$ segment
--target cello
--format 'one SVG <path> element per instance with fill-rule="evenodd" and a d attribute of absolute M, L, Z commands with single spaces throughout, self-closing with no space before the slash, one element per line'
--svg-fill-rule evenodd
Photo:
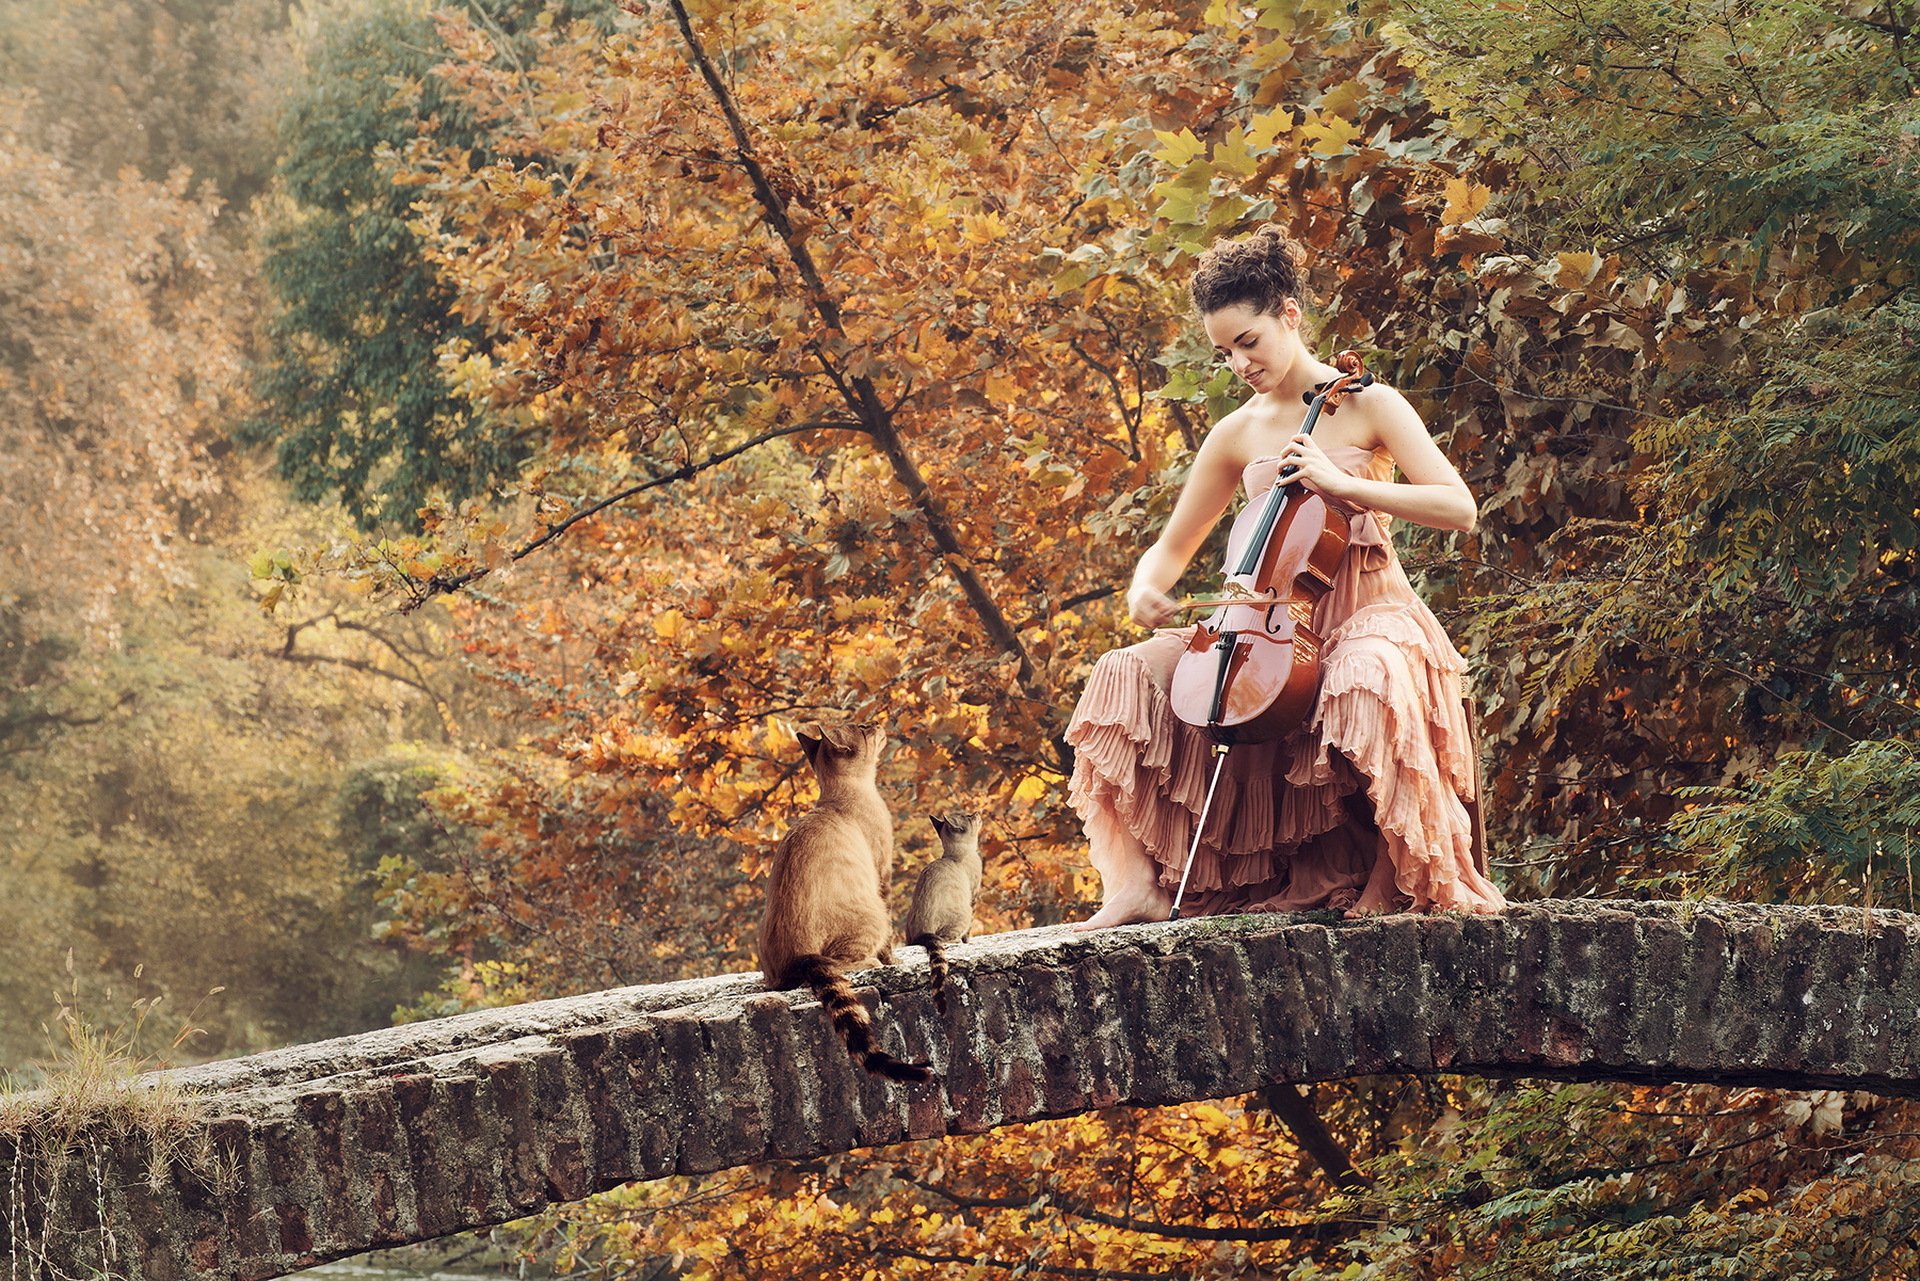
<path fill-rule="evenodd" d="M 1331 587 L 1349 542 L 1349 516 L 1297 481 L 1286 481 L 1288 473 L 1236 518 L 1230 534 L 1226 589 L 1218 596 L 1191 597 L 1178 603 L 1179 610 L 1212 609 L 1197 625 L 1174 670 L 1168 692 L 1173 711 L 1180 720 L 1202 731 L 1214 743 L 1215 765 L 1169 918 L 1176 920 L 1229 749 L 1235 744 L 1272 741 L 1294 731 L 1308 719 L 1318 690 L 1323 642 L 1311 623 L 1317 605 Z M 1332 360 L 1341 374 L 1306 397 L 1309 407 L 1299 434 L 1311 435 L 1322 413 L 1333 414 L 1343 398 L 1373 383 L 1357 352 L 1346 349 Z"/>

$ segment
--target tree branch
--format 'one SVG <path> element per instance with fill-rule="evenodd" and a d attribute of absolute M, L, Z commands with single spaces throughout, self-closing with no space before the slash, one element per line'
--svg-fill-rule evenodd
<path fill-rule="evenodd" d="M 1046 707 L 1053 703 L 1053 692 L 1037 684 L 1037 670 L 1023 643 L 978 575 L 948 514 L 925 480 L 898 431 L 891 414 L 869 378 L 862 373 L 845 377 L 828 363 L 825 352 L 816 346 L 815 354 L 838 385 L 847 404 L 889 462 L 895 476 L 922 517 L 948 574 L 954 579 L 995 647 L 1017 658 L 1017 679 L 1026 697 Z M 714 67 L 696 33 L 683 0 L 667 0 L 692 61 L 721 110 L 763 215 L 786 249 L 805 286 L 812 306 L 831 333 L 844 334 L 843 312 L 820 273 L 803 233 L 793 225 L 785 203 L 760 161 L 732 95 Z M 1059 758 L 1054 767 L 1070 770 L 1073 750 L 1058 733 L 1051 739 Z M 624 0 L 624 8 L 638 16 L 647 16 L 634 0 Z"/>
<path fill-rule="evenodd" d="M 1060 601 L 1059 608 L 1063 610 L 1070 609 L 1089 602 L 1119 594 L 1122 589 L 1118 584 L 1111 584 L 1079 593 Z"/>
<path fill-rule="evenodd" d="M 135 699 L 135 691 L 124 691 L 117 700 L 104 711 L 96 715 L 87 716 L 55 711 L 41 711 L 0 721 L 0 741 L 23 731 L 30 731 L 43 726 L 81 727 L 99 723 L 112 713 Z M 9 756 L 23 753 L 33 747 L 37 739 L 29 734 L 23 741 L 0 750 L 0 756 Z"/>
<path fill-rule="evenodd" d="M 345 666 L 356 672 L 366 672 L 371 676 L 383 676 L 410 689 L 417 689 L 437 704 L 441 697 L 411 676 L 388 670 L 364 659 L 341 659 L 325 653 L 287 653 L 282 649 L 270 649 L 265 652 L 270 659 L 279 659 L 284 663 L 326 663 L 333 666 Z"/>
<path fill-rule="evenodd" d="M 814 430 L 844 430 L 862 432 L 868 430 L 861 422 L 811 421 L 769 431 L 698 462 L 692 462 L 616 493 L 548 528 L 546 533 L 517 549 L 508 556 L 509 563 L 514 563 L 557 539 L 573 526 L 649 489 L 689 478 L 772 440 Z M 450 577 L 435 575 L 399 610 L 409 614 L 438 595 L 454 593 L 493 572 L 493 567 L 483 567 Z"/>
<path fill-rule="evenodd" d="M 289 625 L 282 648 L 271 656 L 294 661 L 313 662 L 330 661 L 392 679 L 416 689 L 428 697 L 439 715 L 444 740 L 451 742 L 454 728 L 444 697 L 433 688 L 427 675 L 416 660 L 391 638 L 367 624 L 338 617 L 338 609 Z M 369 664 L 296 653 L 297 638 L 304 631 L 330 620 L 337 630 L 356 631 L 368 636 L 383 646 L 412 673 L 411 679 Z"/>
<path fill-rule="evenodd" d="M 410 670 L 423 686 L 430 684 L 427 676 L 413 656 L 387 635 L 366 624 L 352 620 L 335 619 L 336 629 L 357 631 L 370 637 L 382 645 Z M 444 701 L 436 694 L 436 701 Z"/>
<path fill-rule="evenodd" d="M 1292 1083 L 1278 1082 L 1261 1089 L 1259 1096 L 1262 1104 L 1293 1133 L 1304 1151 L 1317 1163 L 1332 1182 L 1343 1192 L 1356 1193 L 1372 1187 L 1372 1181 L 1354 1167 L 1346 1149 L 1331 1132 L 1313 1101 Z"/>
<path fill-rule="evenodd" d="M 1294 1240 L 1346 1240 L 1352 1231 L 1375 1226 L 1365 1221 L 1349 1220 L 1310 1221 L 1265 1227 L 1221 1228 L 1162 1223 L 1130 1215 L 1113 1215 L 1052 1191 L 1044 1199 L 1062 1213 L 1106 1226 L 1174 1239 L 1255 1243 Z M 919 1180 L 907 1180 L 912 1185 L 966 1209 L 1034 1209 L 1039 1197 L 974 1197 Z"/>
<path fill-rule="evenodd" d="M 1123 385 L 1115 371 L 1096 360 L 1077 339 L 1070 339 L 1068 345 L 1088 367 L 1101 375 L 1111 388 L 1124 426 L 1128 434 L 1130 449 L 1125 455 L 1137 463 L 1140 458 L 1137 427 L 1140 408 L 1129 408 Z"/>

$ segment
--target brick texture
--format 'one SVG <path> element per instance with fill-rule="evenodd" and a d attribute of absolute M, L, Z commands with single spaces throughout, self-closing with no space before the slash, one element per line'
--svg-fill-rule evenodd
<path fill-rule="evenodd" d="M 203 1100 L 209 1141 L 230 1173 L 211 1187 L 203 1172 L 181 1165 L 157 1183 L 147 1179 L 140 1135 L 88 1134 L 50 1196 L 29 1152 L 0 1141 L 0 1169 L 10 1170 L 0 1246 L 19 1278 L 112 1272 L 136 1281 L 274 1277 L 323 1261 L 512 1219 L 622 1183 L 1006 1125 L 1111 1106 L 1222 1098 L 1268 1085 L 1393 1072 L 1752 1084 L 1920 1095 L 1920 916 L 1850 909 L 1549 900 L 1488 917 L 1392 917 L 1360 923 L 1281 915 L 1194 919 L 1080 935 L 1056 926 L 953 946 L 949 1011 L 935 1011 L 921 952 L 902 948 L 900 965 L 855 976 L 889 1050 L 936 1066 L 939 1082 L 899 1087 L 854 1068 L 810 995 L 764 992 L 749 974 L 626 989 L 417 1024 L 172 1073 Z"/>

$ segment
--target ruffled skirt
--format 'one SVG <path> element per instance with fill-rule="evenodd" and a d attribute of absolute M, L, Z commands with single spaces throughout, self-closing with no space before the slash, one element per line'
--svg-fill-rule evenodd
<path fill-rule="evenodd" d="M 1316 704 L 1306 724 L 1290 738 L 1232 747 L 1191 873 L 1183 915 L 1322 907 L 1335 891 L 1364 886 L 1378 856 L 1390 859 L 1396 885 L 1417 910 L 1497 911 L 1506 900 L 1485 874 L 1478 827 L 1476 749 L 1462 688 L 1463 662 L 1430 610 L 1416 600 L 1367 604 L 1343 619 L 1327 637 Z M 1145 642 L 1106 653 L 1095 665 L 1066 734 L 1077 755 L 1069 792 L 1102 871 L 1128 859 L 1151 858 L 1161 886 L 1177 886 L 1212 770 L 1211 746 L 1204 734 L 1174 717 L 1167 696 L 1171 675 L 1192 631 L 1185 628 L 1162 631 Z"/>

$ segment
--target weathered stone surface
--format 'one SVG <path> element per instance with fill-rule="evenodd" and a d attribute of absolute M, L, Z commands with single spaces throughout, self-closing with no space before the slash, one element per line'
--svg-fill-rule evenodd
<path fill-rule="evenodd" d="M 1060 927 L 996 936 L 953 947 L 947 1012 L 934 1008 L 920 950 L 902 949 L 903 964 L 856 975 L 883 1047 L 937 1067 L 940 1083 L 902 1088 L 857 1070 L 810 995 L 764 992 L 753 974 L 627 989 L 417 1024 L 175 1072 L 172 1078 L 205 1098 L 210 1140 L 233 1174 L 218 1190 L 186 1168 L 150 1187 L 137 1140 L 110 1154 L 103 1198 L 118 1251 L 111 1268 L 135 1281 L 274 1277 L 330 1258 L 502 1221 L 624 1182 L 992 1127 L 1130 1102 L 1155 1104 L 1377 1072 L 1452 1073 L 1857 1089 L 1920 1097 L 1920 916 L 1842 909 L 1605 901 L 1528 903 L 1495 917 L 1392 917 L 1360 922 L 1280 915 L 1195 919 L 1080 935 Z M 0 1250 L 78 1275 L 101 1269 L 94 1186 L 69 1169 L 54 1207 L 26 1195 L 0 1219 Z M 35 1251 L 15 1252 L 7 1235 L 24 1225 Z M 0 1140 L 0 1168 L 13 1168 L 14 1149 Z"/>

